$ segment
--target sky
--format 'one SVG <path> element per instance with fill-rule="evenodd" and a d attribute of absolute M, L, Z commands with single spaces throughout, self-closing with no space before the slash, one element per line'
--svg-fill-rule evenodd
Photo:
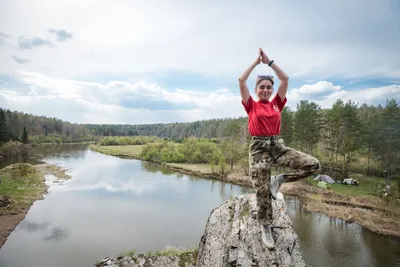
<path fill-rule="evenodd" d="M 237 81 L 242 72 L 255 61 L 260 46 L 289 76 L 287 106 L 294 111 L 300 100 L 314 101 L 323 108 L 329 108 L 338 99 L 373 105 L 383 104 L 390 98 L 400 99 L 400 0 L 384 0 L 274 1 L 270 0 L 236 1 L 189 1 L 179 0 L 171 1 L 151 0 L 147 1 L 125 0 L 104 1 L 86 0 L 38 0 L 34 1 L 0 0 L 0 107 L 32 114 L 53 117 L 76 123 L 140 124 L 196 121 L 208 119 L 246 116 L 241 100 Z M 256 74 L 275 74 L 266 64 L 259 64 L 247 81 L 253 98 Z"/>

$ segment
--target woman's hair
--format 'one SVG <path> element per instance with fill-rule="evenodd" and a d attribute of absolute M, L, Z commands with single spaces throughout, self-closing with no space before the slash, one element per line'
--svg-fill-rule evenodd
<path fill-rule="evenodd" d="M 271 75 L 259 75 L 258 77 L 257 75 L 256 86 L 258 86 L 261 81 L 266 80 L 270 81 L 273 87 L 274 83 L 274 77 Z"/>

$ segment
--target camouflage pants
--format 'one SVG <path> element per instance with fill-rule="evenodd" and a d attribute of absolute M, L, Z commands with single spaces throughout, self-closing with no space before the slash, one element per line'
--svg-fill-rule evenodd
<path fill-rule="evenodd" d="M 258 218 L 261 224 L 272 224 L 272 207 L 270 191 L 271 169 L 274 166 L 289 167 L 292 171 L 284 173 L 284 182 L 292 182 L 309 176 L 317 172 L 320 167 L 319 161 L 315 158 L 309 155 L 291 148 L 284 146 L 282 138 L 272 137 L 264 137 L 254 136 L 251 141 L 249 148 L 249 162 L 250 172 L 252 179 L 253 186 L 256 192 L 258 208 Z"/>

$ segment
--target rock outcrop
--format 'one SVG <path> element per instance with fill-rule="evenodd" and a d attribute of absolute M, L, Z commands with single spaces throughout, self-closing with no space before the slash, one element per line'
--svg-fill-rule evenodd
<path fill-rule="evenodd" d="M 278 192 L 278 197 L 273 203 L 274 225 L 273 234 L 275 242 L 275 248 L 271 250 L 264 246 L 261 239 L 261 230 L 260 225 L 257 219 L 257 211 L 256 198 L 255 194 L 240 195 L 233 200 L 229 200 L 213 210 L 209 217 L 197 251 L 187 252 L 176 255 L 145 256 L 145 255 L 121 257 L 116 259 L 105 258 L 97 266 L 149 267 L 179 267 L 184 266 L 189 267 L 193 266 L 200 267 L 230 267 L 234 266 L 251 267 L 259 266 L 272 267 L 306 267 L 300 248 L 299 238 L 292 228 L 292 223 L 286 212 L 286 205 L 282 194 Z"/>
<path fill-rule="evenodd" d="M 201 267 L 212 266 L 216 267 L 245 266 L 253 266 L 299 267 L 306 266 L 301 253 L 299 240 L 297 235 L 292 228 L 292 223 L 286 212 L 286 205 L 282 194 L 278 192 L 278 198 L 273 202 L 274 224 L 273 234 L 275 242 L 275 248 L 270 250 L 264 246 L 261 240 L 261 229 L 257 219 L 257 213 L 256 198 L 255 194 L 249 194 L 236 197 L 234 201 L 226 201 L 225 203 L 213 210 L 207 222 L 206 228 L 199 245 L 198 257 L 196 266 Z"/>

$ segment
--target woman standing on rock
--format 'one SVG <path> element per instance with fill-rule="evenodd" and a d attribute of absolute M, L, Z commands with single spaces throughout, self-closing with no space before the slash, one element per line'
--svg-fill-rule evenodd
<path fill-rule="evenodd" d="M 277 64 L 266 55 L 264 51 L 260 48 L 258 57 L 249 68 L 243 73 L 239 79 L 239 84 L 242 101 L 245 110 L 248 115 L 248 128 L 249 132 L 252 137 L 249 148 L 249 157 L 250 171 L 254 188 L 256 191 L 258 207 L 258 219 L 261 225 L 262 239 L 263 243 L 270 249 L 274 248 L 274 240 L 272 236 L 273 219 L 272 216 L 272 204 L 271 197 L 275 199 L 280 187 L 283 182 L 292 182 L 309 176 L 317 172 L 320 167 L 319 161 L 315 158 L 309 155 L 291 148 L 284 146 L 282 138 L 279 138 L 281 123 L 281 113 L 287 101 L 286 96 L 289 78 L 285 72 L 279 68 Z M 270 101 L 273 92 L 274 80 L 273 76 L 267 75 L 257 76 L 255 91 L 259 101 L 254 101 L 249 92 L 246 82 L 253 69 L 262 62 L 272 68 L 280 81 L 277 93 Z M 292 171 L 277 176 L 271 180 L 271 167 L 275 165 L 286 167 L 290 167 Z"/>

